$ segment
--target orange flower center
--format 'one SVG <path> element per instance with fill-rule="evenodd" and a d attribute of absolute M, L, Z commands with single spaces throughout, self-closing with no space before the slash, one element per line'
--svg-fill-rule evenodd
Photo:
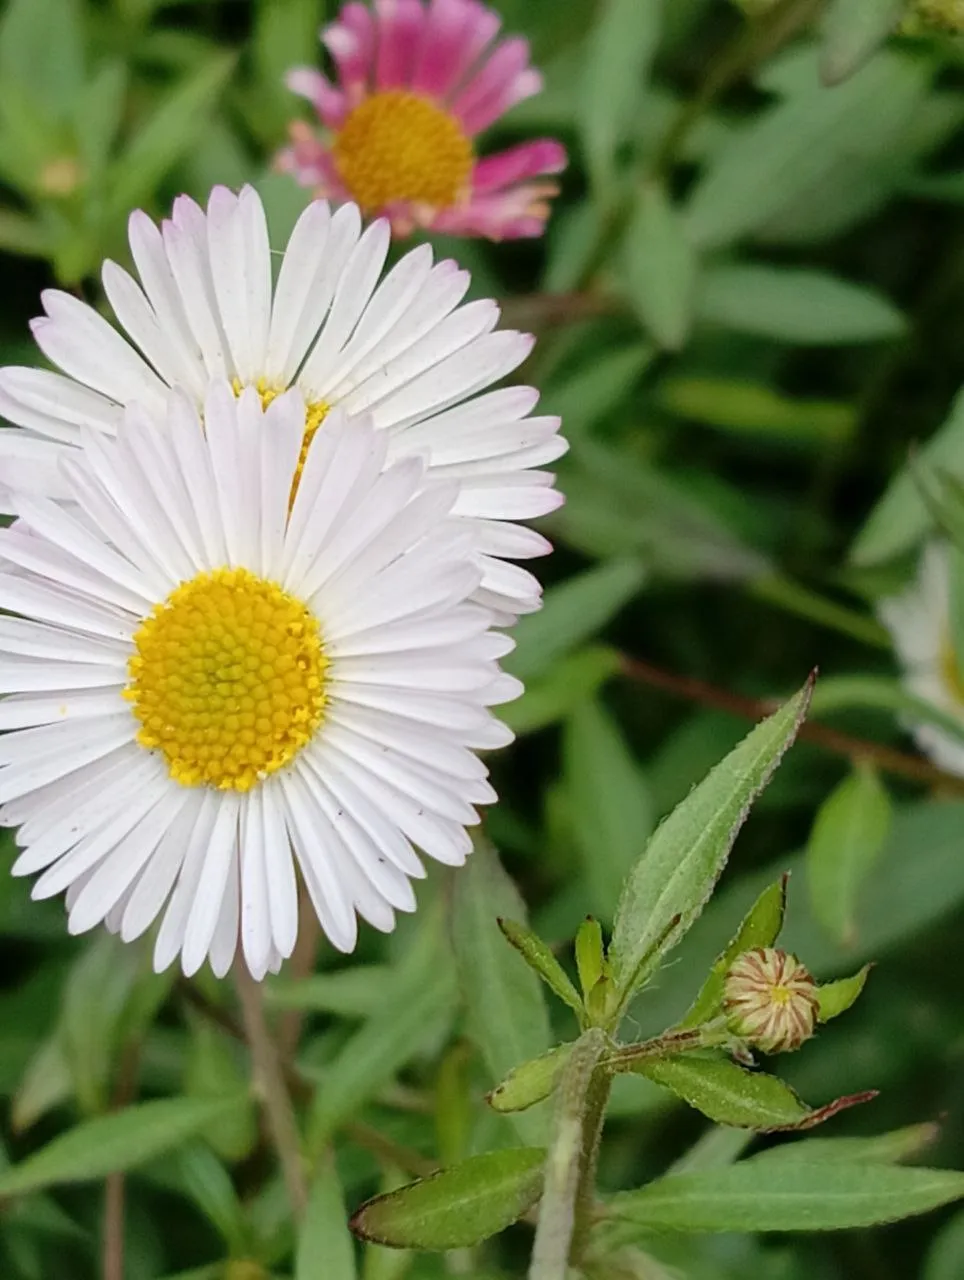
<path fill-rule="evenodd" d="M 432 101 L 404 90 L 391 90 L 372 95 L 352 110 L 335 139 L 333 151 L 338 172 L 353 198 L 365 210 L 377 210 L 400 200 L 442 207 L 453 205 L 467 184 L 473 161 L 472 144 L 456 120 Z"/>

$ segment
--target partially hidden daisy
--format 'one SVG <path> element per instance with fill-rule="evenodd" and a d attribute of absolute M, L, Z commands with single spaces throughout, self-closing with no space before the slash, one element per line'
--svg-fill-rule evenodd
<path fill-rule="evenodd" d="M 879 615 L 891 634 L 897 654 L 903 668 L 903 682 L 908 691 L 937 707 L 964 725 L 964 677 L 956 655 L 951 624 L 951 570 L 950 549 L 944 542 L 928 543 L 922 553 L 916 578 L 902 594 L 882 600 L 878 606 Z M 909 725 L 920 748 L 943 769 L 964 776 L 964 743 L 936 725 L 916 723 Z"/>
<path fill-rule="evenodd" d="M 427 245 L 409 252 L 382 278 L 391 235 L 383 219 L 362 232 L 360 210 L 348 204 L 333 214 L 325 202 L 314 202 L 301 214 L 274 281 L 265 210 L 250 186 L 237 195 L 218 186 L 204 211 L 189 197 L 181 197 L 160 229 L 139 210 L 129 220 L 130 248 L 141 282 L 110 260 L 103 265 L 103 286 L 123 334 L 85 303 L 64 292 L 49 289 L 42 296 L 46 314 L 31 323 L 39 348 L 62 373 L 23 367 L 0 368 L 0 413 L 26 431 L 0 431 L 0 476 L 8 487 L 63 498 L 66 485 L 57 461 L 87 426 L 112 435 L 122 430 L 125 406 L 140 402 L 149 413 L 161 414 L 169 388 L 180 387 L 201 407 L 209 378 L 228 378 L 236 392 L 254 386 L 265 405 L 290 386 L 299 386 L 307 406 L 306 444 L 336 406 L 353 415 L 366 412 L 385 437 L 388 462 L 414 454 L 427 458 L 430 478 L 460 481 L 453 514 L 470 524 L 483 575 L 477 598 L 508 620 L 539 607 L 540 585 L 530 573 L 506 560 L 544 555 L 551 546 L 540 534 L 516 522 L 549 513 L 561 503 L 551 473 L 537 469 L 565 452 L 557 417 L 530 416 L 539 394 L 525 385 L 486 390 L 517 367 L 532 349 L 529 335 L 495 330 L 500 309 L 489 299 L 461 305 L 470 277 L 450 259 L 434 264 Z"/>
<path fill-rule="evenodd" d="M 213 384 L 200 415 L 184 396 L 172 395 L 164 418 L 134 407 L 115 440 L 93 431 L 62 465 L 73 509 L 39 496 L 15 496 L 16 527 L 0 531 L 0 597 L 12 615 L 0 622 L 0 823 L 18 828 L 15 875 L 36 874 L 35 899 L 65 892 L 72 934 L 101 923 L 131 941 L 160 917 L 153 962 L 161 970 L 179 955 L 186 974 L 209 962 L 222 976 L 240 948 L 258 979 L 292 953 L 298 929 L 297 867 L 326 936 L 343 952 L 356 945 L 356 913 L 382 931 L 416 904 L 409 879 L 425 873 L 416 849 L 444 863 L 459 865 L 471 849 L 465 827 L 478 821 L 476 806 L 496 798 L 474 749 L 502 746 L 512 735 L 488 710 L 522 688 L 496 665 L 513 641 L 489 629 L 489 611 L 468 601 L 480 574 L 466 554 L 466 535 L 448 515 L 456 485 L 423 486 L 423 466 L 415 457 L 384 467 L 388 434 L 334 412 L 302 462 L 304 406 L 297 390 L 278 397 L 265 411 L 253 389 L 236 398 L 227 383 Z"/>
<path fill-rule="evenodd" d="M 291 124 L 291 145 L 279 154 L 278 165 L 317 194 L 358 203 L 368 213 L 384 213 L 400 235 L 418 228 L 496 240 L 537 236 L 543 232 L 556 185 L 550 178 L 566 168 L 566 152 L 559 142 L 544 137 L 483 158 L 476 156 L 475 139 L 512 106 L 542 89 L 542 76 L 530 66 L 528 41 L 518 36 L 496 41 L 501 18 L 476 0 L 377 0 L 373 6 L 357 2 L 344 4 L 336 21 L 322 29 L 321 37 L 336 66 L 335 84 L 316 68 L 294 68 L 287 77 L 288 86 L 313 104 L 326 133 L 320 138 L 304 121 Z"/>

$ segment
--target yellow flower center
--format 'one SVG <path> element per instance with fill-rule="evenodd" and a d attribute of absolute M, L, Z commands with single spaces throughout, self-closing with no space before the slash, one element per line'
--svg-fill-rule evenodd
<path fill-rule="evenodd" d="M 132 639 L 136 650 L 127 663 L 131 682 L 123 692 L 141 726 L 137 739 L 142 746 L 164 752 L 172 779 L 186 786 L 206 785 L 222 790 L 248 791 L 267 775 L 283 767 L 311 740 L 321 721 L 326 698 L 326 659 L 318 623 L 304 604 L 272 582 L 242 569 L 225 568 L 201 574 L 177 587 L 144 621 Z"/>
<path fill-rule="evenodd" d="M 442 208 L 454 204 L 468 182 L 473 160 L 472 144 L 456 120 L 432 101 L 404 90 L 391 90 L 371 95 L 351 111 L 335 139 L 333 151 L 338 172 L 352 196 L 364 210 L 377 210 L 400 200 Z"/>
<path fill-rule="evenodd" d="M 305 426 L 301 449 L 292 482 L 289 499 L 289 513 L 294 502 L 307 459 L 310 446 L 315 434 L 324 421 L 331 409 L 331 405 L 324 401 L 316 401 L 307 403 Z M 254 385 L 260 397 L 263 410 L 267 408 L 286 388 L 272 386 L 263 378 L 259 378 Z M 236 396 L 240 395 L 244 385 L 235 377 L 231 383 Z"/>

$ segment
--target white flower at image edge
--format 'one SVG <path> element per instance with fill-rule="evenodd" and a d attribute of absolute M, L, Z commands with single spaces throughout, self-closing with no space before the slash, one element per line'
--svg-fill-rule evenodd
<path fill-rule="evenodd" d="M 908 691 L 959 720 L 964 728 L 964 684 L 954 647 L 951 619 L 951 568 L 949 547 L 944 543 L 932 542 L 926 546 L 921 556 L 916 578 L 902 594 L 882 600 L 878 606 L 879 616 L 889 630 L 903 670 L 903 684 Z M 920 748 L 940 767 L 964 777 L 964 743 L 936 725 L 915 722 L 909 725 Z"/>
<path fill-rule="evenodd" d="M 115 440 L 91 431 L 63 465 L 71 510 L 40 496 L 15 496 L 16 527 L 0 531 L 0 600 L 18 616 L 0 622 L 0 766 L 0 822 L 19 828 L 15 875 L 42 873 L 32 889 L 36 899 L 66 891 L 70 932 L 81 933 L 101 922 L 131 941 L 162 915 L 153 958 L 159 970 L 178 957 L 189 975 L 208 957 L 216 974 L 227 972 L 240 941 L 250 971 L 259 979 L 291 953 L 297 933 L 296 863 L 325 933 L 344 952 L 356 945 L 356 913 L 383 931 L 416 905 L 409 878 L 425 875 L 414 846 L 443 863 L 461 864 L 472 847 L 465 826 L 479 821 L 475 806 L 496 798 L 474 749 L 503 746 L 513 736 L 487 709 L 522 690 L 496 663 L 514 642 L 490 628 L 491 614 L 468 599 L 480 581 L 464 529 L 449 515 L 457 486 L 423 483 L 424 466 L 416 457 L 385 467 L 386 433 L 333 411 L 298 472 L 305 410 L 297 390 L 279 397 L 264 411 L 254 390 L 239 397 L 220 382 L 207 395 L 202 423 L 186 397 L 171 395 L 165 419 L 132 408 Z"/>
<path fill-rule="evenodd" d="M 274 284 L 265 212 L 256 191 L 215 187 L 206 211 L 182 195 L 160 229 L 140 210 L 129 219 L 130 247 L 141 283 L 110 260 L 103 266 L 103 288 L 126 338 L 83 301 L 55 289 L 42 294 L 46 314 L 31 323 L 37 345 L 62 374 L 20 366 L 0 369 L 0 413 L 25 431 L 0 431 L 0 472 L 8 488 L 64 497 L 57 456 L 89 426 L 114 435 L 122 427 L 124 407 L 136 402 L 159 414 L 169 387 L 180 387 L 200 406 L 210 378 L 225 378 L 236 388 L 255 386 L 265 404 L 293 384 L 301 388 L 308 410 L 309 437 L 336 405 L 351 415 L 366 411 L 387 437 L 388 462 L 416 453 L 427 456 L 432 475 L 461 483 L 453 514 L 471 523 L 484 577 L 476 598 L 494 609 L 501 624 L 539 607 L 540 589 L 535 577 L 508 560 L 536 557 L 551 549 L 542 535 L 515 522 L 545 515 L 561 503 L 550 473 L 538 469 L 566 451 L 555 417 L 529 417 L 539 393 L 523 385 L 481 393 L 517 368 L 533 347 L 528 334 L 495 330 L 500 308 L 490 299 L 461 304 L 470 276 L 449 259 L 435 264 L 427 244 L 408 253 L 382 278 L 391 238 L 387 220 L 376 221 L 363 232 L 359 208 L 347 203 L 333 214 L 324 201 L 310 203 L 293 229 Z"/>

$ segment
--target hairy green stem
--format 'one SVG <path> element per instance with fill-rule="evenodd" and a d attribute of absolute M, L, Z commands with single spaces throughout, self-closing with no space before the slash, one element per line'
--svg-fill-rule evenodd
<path fill-rule="evenodd" d="M 610 1085 L 608 1074 L 596 1070 L 609 1045 L 605 1034 L 600 1028 L 590 1028 L 575 1043 L 558 1085 L 554 1135 L 546 1163 L 545 1180 L 528 1280 L 565 1280 L 571 1259 L 577 1260 L 585 1246 L 591 1220 L 599 1142 Z"/>
<path fill-rule="evenodd" d="M 245 1034 L 251 1055 L 253 1082 L 262 1105 L 269 1135 L 278 1159 L 294 1216 L 299 1219 L 307 1206 L 308 1194 L 300 1139 L 294 1110 L 286 1083 L 283 1063 L 265 1017 L 262 987 L 251 976 L 242 958 L 238 960 L 234 969 L 235 983 L 241 1008 Z"/>

